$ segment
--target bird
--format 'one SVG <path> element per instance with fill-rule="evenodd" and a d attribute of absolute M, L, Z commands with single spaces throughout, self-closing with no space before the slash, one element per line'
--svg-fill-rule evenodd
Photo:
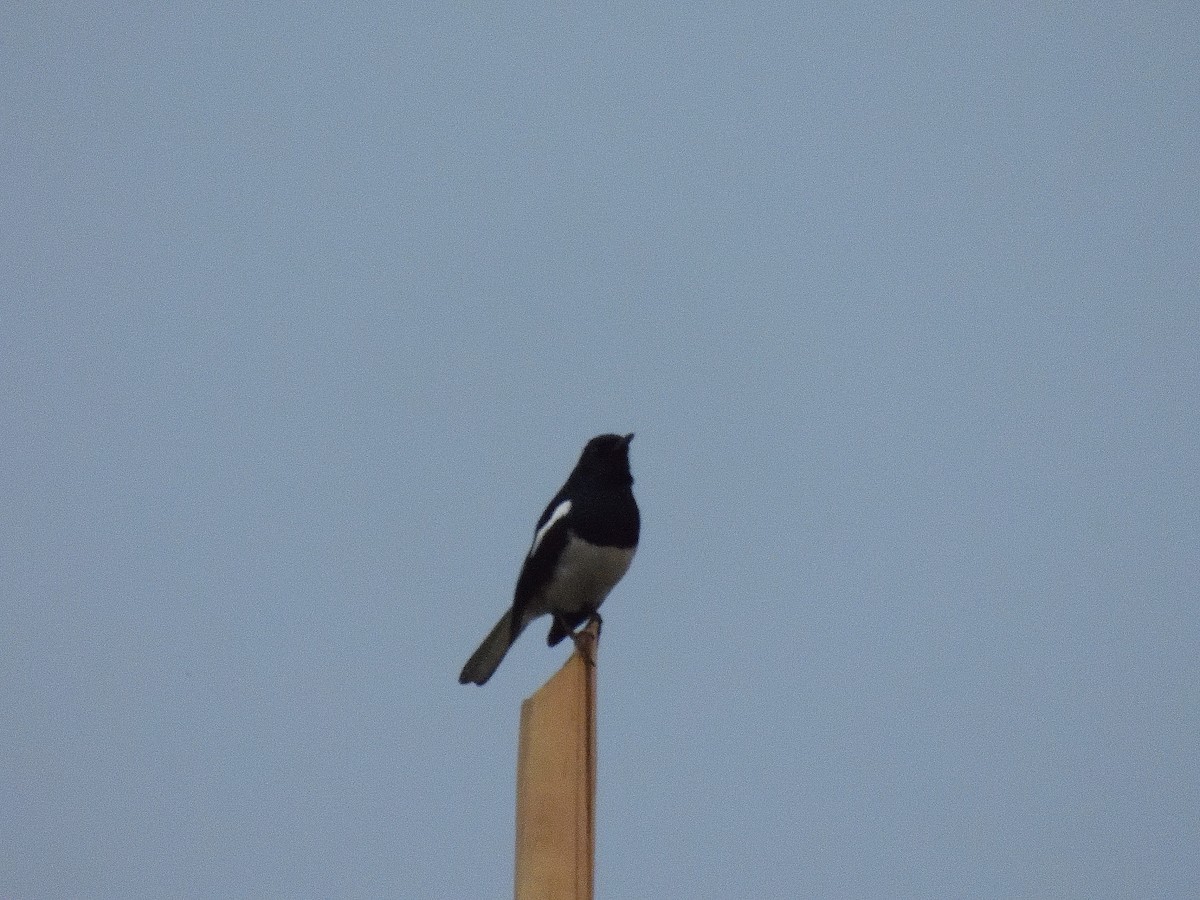
<path fill-rule="evenodd" d="M 554 617 L 546 641 L 552 648 L 590 618 L 599 619 L 599 607 L 630 566 L 639 541 L 640 512 L 632 491 L 633 479 L 630 468 L 629 445 L 635 435 L 600 434 L 587 442 L 573 471 L 538 519 L 531 545 L 519 573 L 511 605 L 463 667 L 458 683 L 484 685 L 491 677 L 514 642 L 534 619 L 548 614 Z"/>

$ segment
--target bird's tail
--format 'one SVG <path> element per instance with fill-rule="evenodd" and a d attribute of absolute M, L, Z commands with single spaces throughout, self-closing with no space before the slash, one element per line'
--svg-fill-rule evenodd
<path fill-rule="evenodd" d="M 487 682 L 521 632 L 522 628 L 514 628 L 511 608 L 501 618 L 466 663 L 459 677 L 459 684 L 474 683 L 481 686 Z"/>

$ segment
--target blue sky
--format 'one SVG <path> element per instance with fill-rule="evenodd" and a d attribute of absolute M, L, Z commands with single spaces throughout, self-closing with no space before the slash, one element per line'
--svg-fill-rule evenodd
<path fill-rule="evenodd" d="M 0 166 L 0 559 L 1 635 L 0 894 L 6 897 L 497 897 L 510 891 L 518 704 L 566 658 L 530 631 L 483 690 L 455 683 L 462 662 L 506 606 L 537 515 L 594 433 L 630 430 L 644 533 L 638 559 L 608 602 L 600 662 L 599 897 L 1186 897 L 1200 892 L 1200 658 L 1197 398 L 1200 394 L 1200 104 L 1197 11 L 1191 4 L 997 5 L 611 4 L 151 4 L 14 6 L 2 15 Z"/>

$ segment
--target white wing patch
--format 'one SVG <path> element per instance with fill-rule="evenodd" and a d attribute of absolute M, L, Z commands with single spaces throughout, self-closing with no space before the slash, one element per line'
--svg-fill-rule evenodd
<path fill-rule="evenodd" d="M 532 557 L 543 539 L 556 522 L 568 514 L 572 508 L 572 504 L 570 500 L 563 500 L 553 511 L 543 526 L 537 530 L 528 557 Z"/>

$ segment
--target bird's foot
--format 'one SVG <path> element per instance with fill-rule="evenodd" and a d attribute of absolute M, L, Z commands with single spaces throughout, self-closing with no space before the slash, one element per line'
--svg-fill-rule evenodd
<path fill-rule="evenodd" d="M 602 619 L 598 613 L 592 613 L 586 625 L 569 635 L 575 645 L 577 651 L 589 667 L 596 667 L 596 646 L 602 626 Z"/>

